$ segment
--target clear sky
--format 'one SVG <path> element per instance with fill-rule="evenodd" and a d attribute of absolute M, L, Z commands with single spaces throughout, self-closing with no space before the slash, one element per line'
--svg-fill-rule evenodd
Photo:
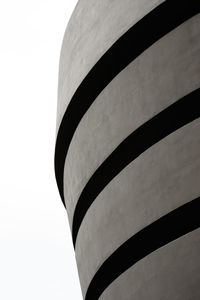
<path fill-rule="evenodd" d="M 59 55 L 63 36 L 68 20 L 77 0 L 7 0 L 1 2 L 0 17 L 0 101 L 1 105 L 0 116 L 0 216 L 0 299 L 5 300 L 69 300 L 78 300 L 82 299 L 68 221 L 66 212 L 60 199 L 55 181 L 53 165 L 56 121 L 57 84 Z"/>

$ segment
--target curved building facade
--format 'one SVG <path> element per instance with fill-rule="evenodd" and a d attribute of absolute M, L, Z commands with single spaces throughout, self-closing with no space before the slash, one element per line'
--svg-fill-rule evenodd
<path fill-rule="evenodd" d="M 83 297 L 87 300 L 144 300 L 148 299 L 155 300 L 200 300 L 200 294 L 200 125 L 200 0 L 195 0 L 79 0 L 66 29 L 61 52 L 59 75 L 57 123 L 57 133 L 55 153 L 55 172 L 60 195 L 67 210 L 75 251 Z"/>

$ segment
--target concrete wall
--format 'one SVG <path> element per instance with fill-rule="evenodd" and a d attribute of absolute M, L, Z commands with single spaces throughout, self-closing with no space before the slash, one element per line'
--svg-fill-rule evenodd
<path fill-rule="evenodd" d="M 96 171 L 113 152 L 131 133 L 177 101 L 200 87 L 200 14 L 196 13 L 190 17 L 150 46 L 119 73 L 112 80 L 98 96 L 81 119 L 71 141 L 64 166 L 63 180 L 64 184 L 64 196 L 70 224 L 73 231 L 74 213 L 83 190 Z M 130 238 L 157 220 L 194 199 L 200 197 L 200 118 L 197 116 L 150 147 L 119 172 L 103 189 L 88 209 L 80 225 L 76 241 L 75 250 L 80 280 L 84 299 L 94 299 L 87 295 L 88 288 L 101 267 L 113 253 Z M 89 72 L 119 37 L 145 16 L 166 2 L 155 0 L 127 0 L 123 1 L 99 0 L 80 0 L 77 5 L 71 18 L 64 37 L 60 61 L 58 96 L 57 131 L 71 98 Z M 195 300 L 200 299 L 200 262 L 199 257 L 200 241 L 198 225 L 195 224 L 193 229 L 186 229 L 185 235 L 175 238 L 169 243 L 146 256 L 123 272 L 104 289 L 97 299 L 107 300 L 136 299 L 176 299 Z"/>
<path fill-rule="evenodd" d="M 200 231 L 198 230 L 193 232 L 154 252 L 139 262 L 120 276 L 117 280 L 113 282 L 109 288 L 101 295 L 100 300 L 106 300 L 110 299 L 121 300 L 128 300 L 137 299 L 141 300 L 152 299 L 167 300 L 171 299 L 182 300 L 199 300 L 200 296 L 199 286 L 200 278 L 200 265 L 198 260 L 200 249 Z"/>
<path fill-rule="evenodd" d="M 101 1 L 97 0 L 80 0 L 77 5 L 70 20 L 66 30 L 61 51 L 59 74 L 58 99 L 57 124 L 57 128 L 59 128 L 60 123 L 67 106 L 71 99 L 75 91 L 81 82 L 93 66 L 117 39 L 129 28 L 160 3 L 164 0 L 139 0 L 135 1 L 131 0 L 115 1 L 105 0 Z"/>

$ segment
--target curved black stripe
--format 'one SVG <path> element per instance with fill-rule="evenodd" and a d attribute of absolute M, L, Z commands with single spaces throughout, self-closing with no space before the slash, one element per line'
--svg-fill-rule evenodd
<path fill-rule="evenodd" d="M 200 12 L 200 0 L 167 0 L 161 4 L 144 17 L 115 42 L 111 48 L 107 51 L 95 65 L 88 74 L 77 89 L 70 102 L 64 115 L 58 131 L 55 152 L 55 171 L 58 188 L 63 202 L 64 204 L 63 179 L 64 165 L 69 146 L 75 131 L 81 119 L 96 98 L 115 76 L 144 51 L 154 43 L 182 23 Z"/>
<path fill-rule="evenodd" d="M 124 168 L 131 162 L 150 147 L 171 133 L 197 118 L 200 117 L 200 88 L 199 88 L 179 100 L 165 109 L 131 133 L 108 157 L 95 172 L 86 185 L 79 198 L 74 212 L 72 232 L 74 246 L 75 244 L 79 228 L 86 213 L 90 206 L 98 195 L 113 178 Z"/>
<path fill-rule="evenodd" d="M 143 229 L 137 233 L 120 246 L 101 266 L 93 278 L 89 286 L 85 299 L 88 300 L 94 300 L 99 299 L 99 297 L 106 288 L 118 277 L 137 262 L 149 254 L 161 247 L 190 232 L 200 227 L 200 198 L 198 198 L 174 210 Z"/>

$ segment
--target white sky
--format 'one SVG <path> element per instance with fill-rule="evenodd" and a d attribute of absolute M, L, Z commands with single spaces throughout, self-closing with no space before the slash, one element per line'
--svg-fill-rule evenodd
<path fill-rule="evenodd" d="M 61 44 L 67 22 L 77 0 L 7 0 L 0 3 L 0 99 L 1 103 L 0 116 L 0 212 L 0 299 L 5 300 L 53 300 L 78 300 L 82 299 L 67 216 L 66 212 L 61 202 L 55 181 L 53 160 L 55 139 L 58 65 Z"/>

